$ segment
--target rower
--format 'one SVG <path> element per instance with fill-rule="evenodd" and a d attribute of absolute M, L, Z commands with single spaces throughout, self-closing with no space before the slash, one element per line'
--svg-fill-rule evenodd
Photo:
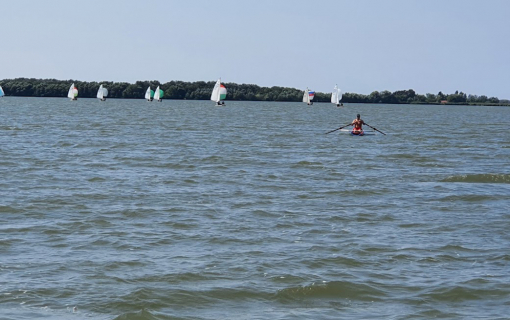
<path fill-rule="evenodd" d="M 360 114 L 357 114 L 357 118 L 352 121 L 351 126 L 355 126 L 354 127 L 351 133 L 355 135 L 358 135 L 363 134 L 362 124 L 367 124 L 360 118 Z"/>

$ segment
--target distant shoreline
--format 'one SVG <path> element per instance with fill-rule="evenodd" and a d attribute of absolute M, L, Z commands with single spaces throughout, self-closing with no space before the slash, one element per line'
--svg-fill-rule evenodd
<path fill-rule="evenodd" d="M 447 106 L 456 106 L 454 105 L 463 106 L 498 106 L 505 107 L 510 106 L 510 103 L 506 104 L 500 103 L 499 104 L 489 103 L 484 104 L 478 103 L 384 103 L 362 102 L 342 102 L 348 104 L 377 104 L 400 105 L 421 105 L 425 106 L 430 105 L 438 106 L 442 105 Z M 300 101 L 286 101 L 264 100 L 231 100 L 227 99 L 224 101 L 241 102 L 268 102 L 285 103 L 287 102 L 300 103 Z M 60 96 L 56 97 L 50 96 L 9 96 L 7 95 L 3 97 L 28 98 L 56 98 L 60 99 L 62 98 L 69 99 L 66 97 Z M 209 99 L 179 99 L 163 98 L 163 100 L 176 101 L 209 101 Z M 112 98 L 108 97 L 107 100 L 139 100 L 144 98 Z M 322 101 L 319 102 L 315 101 L 314 104 L 327 105 L 331 104 L 330 102 Z M 80 99 L 98 99 L 95 97 L 80 97 Z"/>
<path fill-rule="evenodd" d="M 74 83 L 78 90 L 78 98 L 95 98 L 99 85 L 103 84 L 109 91 L 108 99 L 143 99 L 146 91 L 149 86 L 154 90 L 158 85 L 164 92 L 163 99 L 172 100 L 209 100 L 215 81 L 198 81 L 194 82 L 174 81 L 163 83 L 156 81 L 138 81 L 134 83 L 105 81 L 101 82 L 91 82 L 75 80 L 40 79 L 30 78 L 0 79 L 0 86 L 2 86 L 6 96 L 33 97 L 66 97 L 70 85 Z M 457 91 L 452 94 L 417 94 L 413 89 L 392 92 L 388 91 L 375 91 L 368 95 L 347 92 L 342 94 L 341 103 L 386 104 L 446 105 L 510 106 L 510 100 L 503 100 L 493 97 L 470 95 Z M 300 89 L 276 86 L 270 87 L 263 87 L 253 84 L 241 84 L 225 83 L 227 90 L 227 101 L 252 101 L 301 102 L 304 90 Z M 315 92 L 314 103 L 330 103 L 331 93 Z"/>

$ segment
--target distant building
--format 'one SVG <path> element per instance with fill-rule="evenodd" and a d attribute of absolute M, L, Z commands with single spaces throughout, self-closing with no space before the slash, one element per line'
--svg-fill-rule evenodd
<path fill-rule="evenodd" d="M 446 104 L 447 102 L 447 100 L 441 100 L 440 103 L 442 104 Z"/>

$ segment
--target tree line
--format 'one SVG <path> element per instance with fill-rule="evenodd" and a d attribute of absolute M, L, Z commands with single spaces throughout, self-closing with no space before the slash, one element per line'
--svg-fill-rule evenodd
<path fill-rule="evenodd" d="M 156 81 L 138 81 L 134 83 L 105 81 L 101 82 L 90 82 L 74 80 L 41 79 L 27 78 L 17 78 L 0 80 L 0 84 L 3 88 L 6 95 L 15 96 L 46 97 L 66 97 L 70 86 L 73 82 L 79 91 L 79 97 L 95 98 L 99 85 L 103 84 L 109 91 L 108 98 L 142 99 L 149 85 L 154 90 L 158 85 L 164 92 L 164 99 L 209 100 L 215 81 L 198 81 L 194 82 L 174 81 L 163 83 Z M 417 94 L 413 89 L 392 92 L 388 91 L 375 91 L 368 95 L 347 92 L 343 94 L 341 102 L 346 103 L 374 103 L 397 104 L 438 104 L 442 103 L 455 104 L 473 104 L 510 105 L 510 101 L 492 97 L 472 95 L 457 91 L 452 94 L 445 94 L 441 92 L 437 94 Z M 271 87 L 263 87 L 253 84 L 224 83 L 228 91 L 227 100 L 266 101 L 281 101 L 298 102 L 302 101 L 303 90 L 292 88 L 275 86 Z M 331 93 L 316 92 L 314 102 L 330 102 Z"/>
<path fill-rule="evenodd" d="M 417 94 L 414 90 L 410 89 L 408 90 L 401 90 L 393 92 L 387 91 L 383 91 L 381 92 L 375 91 L 368 95 L 365 95 L 353 93 L 346 93 L 342 98 L 354 103 L 375 103 L 398 104 L 472 104 L 495 105 L 510 105 L 510 100 L 501 100 L 496 97 L 488 97 L 484 95 L 479 96 L 475 95 L 467 94 L 463 92 L 456 91 L 452 94 L 447 94 L 440 92 L 437 94 L 426 93 L 425 95 Z"/>

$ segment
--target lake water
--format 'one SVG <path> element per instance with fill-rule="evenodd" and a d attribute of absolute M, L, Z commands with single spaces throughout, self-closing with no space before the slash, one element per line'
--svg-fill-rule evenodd
<path fill-rule="evenodd" d="M 227 101 L 226 107 L 214 107 L 212 101 L 178 101 L 110 100 L 80 99 L 3 97 L 0 102 L 0 319 L 355 319 L 509 319 L 510 297 L 510 108 L 473 106 L 350 105 L 339 108 L 329 104 L 318 104 Z M 368 123 L 386 133 L 355 138 L 344 131 L 324 133 L 353 121 L 357 113 Z"/>

